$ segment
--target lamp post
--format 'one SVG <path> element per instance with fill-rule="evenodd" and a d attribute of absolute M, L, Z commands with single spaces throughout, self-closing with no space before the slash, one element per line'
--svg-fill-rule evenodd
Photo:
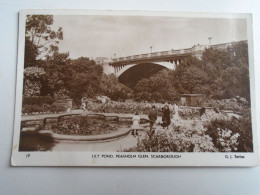
<path fill-rule="evenodd" d="M 152 52 L 152 46 L 150 46 L 151 54 Z"/>
<path fill-rule="evenodd" d="M 114 53 L 114 60 L 116 57 L 116 53 Z"/>
<path fill-rule="evenodd" d="M 211 41 L 212 37 L 210 37 L 208 38 L 209 42 L 209 47 L 211 47 Z"/>

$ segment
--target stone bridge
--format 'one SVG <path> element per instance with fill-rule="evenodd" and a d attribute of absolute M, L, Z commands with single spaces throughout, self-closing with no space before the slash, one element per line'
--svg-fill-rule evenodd
<path fill-rule="evenodd" d="M 181 50 L 174 50 L 144 54 L 130 56 L 117 58 L 114 59 L 108 64 L 113 67 L 114 71 L 114 74 L 118 77 L 126 71 L 134 66 L 142 64 L 152 64 L 162 66 L 169 69 L 175 69 L 176 66 L 182 62 L 185 62 L 188 56 L 189 57 L 192 53 L 192 49 L 185 49 Z"/>
<path fill-rule="evenodd" d="M 194 45 L 193 47 L 185 49 L 176 50 L 172 50 L 142 54 L 111 59 L 113 60 L 109 62 L 109 67 L 110 73 L 114 73 L 117 77 L 119 77 L 125 72 L 129 69 L 135 66 L 144 64 L 148 64 L 161 66 L 170 69 L 175 69 L 175 67 L 181 63 L 185 63 L 187 59 L 189 56 L 193 56 L 199 59 L 201 59 L 203 51 L 207 48 L 210 47 L 217 49 L 226 49 L 228 48 L 232 50 L 232 48 L 233 44 L 238 42 L 232 42 L 230 43 L 226 43 L 214 45 L 208 46 L 210 45 Z M 238 41 L 241 42 L 246 42 L 247 44 L 247 41 Z"/>

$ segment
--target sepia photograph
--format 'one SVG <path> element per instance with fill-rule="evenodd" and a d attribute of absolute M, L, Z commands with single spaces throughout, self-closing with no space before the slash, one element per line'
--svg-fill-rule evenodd
<path fill-rule="evenodd" d="M 164 159 L 168 165 L 175 165 L 174 159 L 185 160 L 185 155 L 194 154 L 201 155 L 206 154 L 215 155 L 220 154 L 222 160 L 235 158 L 239 161 L 229 163 L 256 164 L 256 159 L 249 163 L 245 160 L 250 155 L 247 160 L 257 158 L 251 108 L 253 105 L 250 94 L 250 80 L 253 75 L 250 71 L 253 61 L 249 59 L 252 51 L 252 30 L 250 14 L 165 14 L 153 12 L 146 14 L 127 12 L 96 12 L 88 14 L 47 11 L 41 12 L 24 10 L 20 15 L 19 32 L 19 45 L 16 102 L 16 114 L 14 132 L 13 155 L 22 154 L 27 158 L 33 154 L 44 155 L 64 153 L 73 159 L 78 152 L 91 154 L 88 162 L 81 162 L 80 165 L 92 165 L 93 160 L 100 160 L 104 167 L 117 159 L 125 161 L 120 165 L 152 165 L 163 165 L 158 159 Z M 60 165 L 74 165 L 63 160 Z M 16 157 L 12 157 L 12 165 L 19 164 L 14 162 Z M 192 156 L 187 165 L 192 165 Z M 126 162 L 137 159 L 133 164 Z M 32 165 L 44 165 L 36 162 Z"/>

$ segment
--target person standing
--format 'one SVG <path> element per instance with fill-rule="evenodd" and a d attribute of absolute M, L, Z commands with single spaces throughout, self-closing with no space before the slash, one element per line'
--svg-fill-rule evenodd
<path fill-rule="evenodd" d="M 154 134 L 153 127 L 154 124 L 157 119 L 157 117 L 158 113 L 154 105 L 153 105 L 148 116 L 148 117 L 150 121 L 150 132 L 152 136 Z"/>
<path fill-rule="evenodd" d="M 179 107 L 176 101 L 174 104 L 174 120 L 176 120 L 176 122 L 179 118 Z"/>
<path fill-rule="evenodd" d="M 132 127 L 133 131 L 132 129 L 132 135 L 137 136 L 138 135 L 138 131 L 140 128 L 140 120 L 141 120 L 139 115 L 138 112 L 136 112 L 132 119 L 133 123 Z"/>
<path fill-rule="evenodd" d="M 168 105 L 165 105 L 165 106 L 163 110 L 163 121 L 164 127 L 167 127 L 167 130 L 169 126 L 171 121 L 170 120 L 170 110 Z"/>

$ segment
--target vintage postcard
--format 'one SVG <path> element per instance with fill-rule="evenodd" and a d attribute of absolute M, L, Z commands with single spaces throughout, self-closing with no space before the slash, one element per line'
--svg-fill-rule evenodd
<path fill-rule="evenodd" d="M 252 18 L 251 14 L 182 13 L 137 11 L 94 11 L 72 10 L 22 10 L 19 14 L 19 36 L 15 119 L 13 144 L 11 162 L 12 166 L 257 166 L 259 162 L 255 108 Z"/>

